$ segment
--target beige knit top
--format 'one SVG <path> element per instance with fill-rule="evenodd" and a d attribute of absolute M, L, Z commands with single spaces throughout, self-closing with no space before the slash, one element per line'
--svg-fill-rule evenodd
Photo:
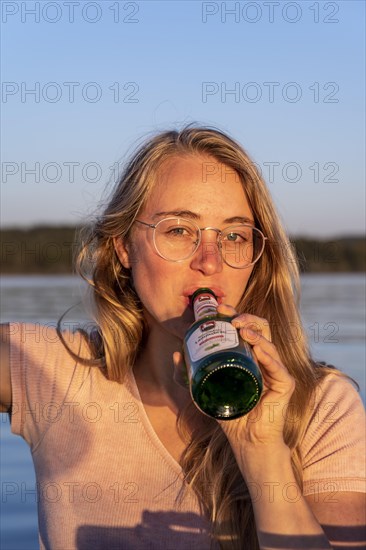
<path fill-rule="evenodd" d="M 181 467 L 167 451 L 152 428 L 143 406 L 132 372 L 123 384 L 108 381 L 99 369 L 78 364 L 68 353 L 58 337 L 54 327 L 14 323 L 10 326 L 11 336 L 11 370 L 13 397 L 12 431 L 22 436 L 30 445 L 37 479 L 40 547 L 54 550 L 107 549 L 142 550 L 147 549 L 202 550 L 211 548 L 210 526 L 201 512 L 196 498 L 191 490 L 182 491 L 184 484 Z M 365 491 L 365 425 L 363 405 L 357 392 L 348 381 L 330 374 L 318 389 L 311 420 L 305 434 L 302 445 L 304 472 L 304 494 L 328 492 Z M 88 355 L 79 335 L 68 332 L 64 335 L 74 352 Z"/>

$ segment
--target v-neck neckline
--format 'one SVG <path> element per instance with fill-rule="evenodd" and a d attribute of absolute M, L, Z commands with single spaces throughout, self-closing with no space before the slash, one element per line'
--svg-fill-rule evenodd
<path fill-rule="evenodd" d="M 165 461 L 174 469 L 176 473 L 183 477 L 183 471 L 181 466 L 176 460 L 169 452 L 160 439 L 151 423 L 143 402 L 141 396 L 133 371 L 131 370 L 129 374 L 130 389 L 132 394 L 140 404 L 141 419 L 143 423 L 146 432 L 155 448 L 159 451 Z"/>

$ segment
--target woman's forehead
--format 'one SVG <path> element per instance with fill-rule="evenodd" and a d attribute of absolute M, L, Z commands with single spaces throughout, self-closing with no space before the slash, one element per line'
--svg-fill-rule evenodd
<path fill-rule="evenodd" d="M 245 191 L 239 174 L 230 167 L 212 157 L 195 155 L 181 157 L 174 157 L 167 160 L 157 173 L 155 180 L 144 207 L 144 211 L 159 212 L 171 212 L 188 211 L 196 213 L 199 218 L 201 211 L 216 211 L 228 218 L 236 216 L 245 216 L 252 217 Z"/>
<path fill-rule="evenodd" d="M 174 156 L 167 159 L 160 167 L 157 174 L 156 182 L 167 182 L 172 179 L 179 179 L 180 177 L 189 178 L 193 178 L 203 184 L 218 180 L 222 183 L 227 183 L 229 178 L 234 178 L 239 182 L 241 181 L 238 172 L 228 165 L 212 156 L 200 154 L 186 154 L 188 155 Z"/>

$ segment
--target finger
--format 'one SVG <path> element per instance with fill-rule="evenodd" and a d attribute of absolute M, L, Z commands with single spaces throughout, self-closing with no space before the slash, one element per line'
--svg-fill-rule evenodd
<path fill-rule="evenodd" d="M 252 346 L 256 345 L 260 345 L 267 353 L 276 357 L 276 359 L 280 359 L 276 346 L 272 343 L 268 337 L 257 331 L 253 330 L 249 327 L 245 327 L 239 329 L 240 336 Z"/>
<path fill-rule="evenodd" d="M 253 347 L 254 353 L 259 363 L 260 363 L 263 376 L 267 383 L 266 385 L 273 390 L 277 388 L 272 384 L 276 381 L 276 385 L 280 384 L 277 389 L 287 393 L 292 394 L 295 387 L 295 381 L 287 369 L 280 360 L 281 359 L 275 357 L 266 351 L 258 344 Z"/>
<path fill-rule="evenodd" d="M 271 343 L 271 332 L 269 324 L 267 320 L 250 314 L 242 314 L 235 317 L 232 321 L 233 326 L 239 329 L 249 329 L 255 332 L 259 336 L 264 336 Z"/>
<path fill-rule="evenodd" d="M 269 324 L 267 320 L 251 314 L 238 314 L 234 307 L 227 304 L 220 304 L 217 309 L 218 313 L 223 315 L 234 316 L 236 317 L 232 320 L 232 324 L 237 328 L 241 328 L 248 327 L 260 334 L 262 334 L 271 342 L 271 333 Z"/>
<path fill-rule="evenodd" d="M 220 304 L 217 308 L 217 312 L 220 314 L 230 316 L 238 315 L 238 313 L 234 307 L 227 304 Z"/>
<path fill-rule="evenodd" d="M 249 329 L 240 329 L 240 336 L 252 346 L 253 353 L 254 353 L 258 361 L 261 362 L 262 358 L 266 359 L 268 357 L 282 365 L 283 365 L 282 360 L 275 345 L 270 342 L 263 336 Z M 259 353 L 262 356 L 258 357 Z M 287 370 L 285 366 L 284 368 Z"/>
<path fill-rule="evenodd" d="M 174 370 L 173 375 L 173 379 L 177 384 L 186 389 L 190 388 L 189 387 L 189 381 L 186 366 L 184 361 L 183 356 L 180 352 L 173 352 L 173 366 Z"/>

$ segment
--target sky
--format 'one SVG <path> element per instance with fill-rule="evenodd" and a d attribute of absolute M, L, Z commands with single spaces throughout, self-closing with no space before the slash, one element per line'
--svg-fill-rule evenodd
<path fill-rule="evenodd" d="M 361 1 L 256 1 L 252 2 L 180 1 L 3 1 L 1 5 L 1 80 L 1 225 L 5 227 L 84 223 L 106 197 L 125 159 L 138 143 L 152 133 L 194 122 L 215 126 L 227 132 L 242 144 L 262 172 L 287 230 L 291 236 L 333 237 L 363 233 L 365 229 L 365 30 L 365 3 Z"/>

